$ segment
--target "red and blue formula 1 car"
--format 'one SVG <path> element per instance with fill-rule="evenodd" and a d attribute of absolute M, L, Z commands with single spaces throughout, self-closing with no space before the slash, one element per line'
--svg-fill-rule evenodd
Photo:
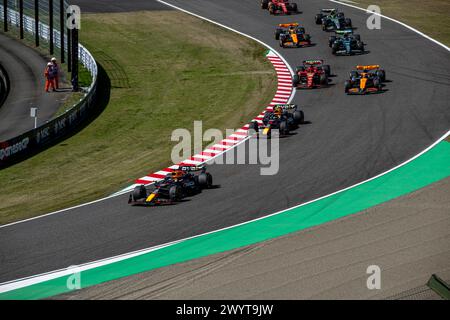
<path fill-rule="evenodd" d="M 279 104 L 274 106 L 273 111 L 265 112 L 264 117 L 261 124 L 255 121 L 251 122 L 249 128 L 255 130 L 258 136 L 264 136 L 271 139 L 272 134 L 272 130 L 279 130 L 279 134 L 283 136 L 288 135 L 291 130 L 294 130 L 299 127 L 299 125 L 304 123 L 304 112 L 300 110 L 298 106 L 294 104 Z"/>

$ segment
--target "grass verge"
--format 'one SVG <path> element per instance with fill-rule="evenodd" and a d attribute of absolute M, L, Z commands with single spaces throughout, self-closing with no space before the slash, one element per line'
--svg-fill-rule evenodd
<path fill-rule="evenodd" d="M 425 1 L 421 0 L 356 0 L 352 4 L 366 9 L 370 5 L 378 5 L 381 9 L 382 14 L 400 21 L 409 25 L 421 31 L 448 46 L 450 45 L 450 28 L 448 27 L 450 24 L 450 1 L 446 0 L 429 0 Z"/>
<path fill-rule="evenodd" d="M 83 28 L 80 39 L 107 71 L 111 79 L 112 90 L 109 105 L 97 119 L 77 135 L 30 159 L 0 172 L 0 224 L 31 217 L 105 196 L 131 183 L 136 178 L 170 164 L 170 153 L 174 144 L 170 140 L 172 130 L 179 128 L 193 129 L 193 120 L 203 120 L 203 128 L 238 128 L 250 120 L 268 104 L 276 91 L 276 78 L 272 67 L 264 56 L 264 48 L 250 40 L 193 17 L 175 11 L 153 11 L 115 14 L 87 14 L 83 16 Z"/>

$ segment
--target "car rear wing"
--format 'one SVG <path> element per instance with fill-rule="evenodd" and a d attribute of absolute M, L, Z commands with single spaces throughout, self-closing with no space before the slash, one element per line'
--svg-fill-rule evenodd
<path fill-rule="evenodd" d="M 179 170 L 187 172 L 192 172 L 201 171 L 206 169 L 206 166 L 204 165 L 197 166 L 193 165 L 191 166 L 185 165 L 183 165 L 178 167 Z"/>
<path fill-rule="evenodd" d="M 378 65 L 360 65 L 356 66 L 356 69 L 359 70 L 373 70 L 378 69 L 381 67 Z"/>
<path fill-rule="evenodd" d="M 334 8 L 324 8 L 320 10 L 322 11 L 320 12 L 329 13 L 336 11 L 337 13 L 338 9 Z"/>
<path fill-rule="evenodd" d="M 348 34 L 353 34 L 353 30 L 351 29 L 347 29 L 343 30 L 335 30 L 335 34 L 341 35 Z"/>
<path fill-rule="evenodd" d="M 278 24 L 279 27 L 285 28 L 299 26 L 299 24 L 297 23 L 285 23 L 283 24 Z"/>
<path fill-rule="evenodd" d="M 284 110 L 289 110 L 296 109 L 298 106 L 295 104 L 278 104 L 273 107 L 279 107 L 283 109 Z"/>
<path fill-rule="evenodd" d="M 305 65 L 321 65 L 323 64 L 323 60 L 304 60 L 303 63 Z"/>

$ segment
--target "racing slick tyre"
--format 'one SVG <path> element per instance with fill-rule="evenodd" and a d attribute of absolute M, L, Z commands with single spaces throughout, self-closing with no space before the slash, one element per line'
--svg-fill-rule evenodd
<path fill-rule="evenodd" d="M 364 45 L 361 41 L 357 41 L 357 44 L 356 45 L 358 50 L 361 50 L 359 51 L 364 52 Z"/>
<path fill-rule="evenodd" d="M 329 65 L 324 65 L 323 67 L 323 71 L 324 69 L 326 76 L 327 74 L 327 77 L 331 76 L 331 69 Z"/>
<path fill-rule="evenodd" d="M 326 73 L 322 74 L 320 76 L 319 82 L 320 80 L 320 85 L 327 85 L 328 83 L 328 77 Z"/>
<path fill-rule="evenodd" d="M 332 54 L 335 55 L 337 54 L 338 48 L 338 44 L 334 43 L 333 44 L 331 48 L 332 48 Z"/>
<path fill-rule="evenodd" d="M 345 93 L 347 93 L 350 91 L 348 90 L 352 88 L 352 85 L 350 81 L 348 80 L 346 80 L 345 83 Z"/>
<path fill-rule="evenodd" d="M 282 121 L 281 123 L 280 121 L 279 131 L 281 135 L 288 135 L 289 133 L 289 131 L 288 126 L 286 121 Z"/>
<path fill-rule="evenodd" d="M 361 41 L 360 35 L 359 34 L 355 34 L 354 37 L 357 41 Z"/>
<path fill-rule="evenodd" d="M 350 79 L 356 79 L 359 75 L 357 71 L 351 71 L 350 74 Z"/>
<path fill-rule="evenodd" d="M 169 196 L 170 200 L 175 201 L 177 201 L 181 199 L 181 191 L 179 187 L 180 186 L 174 185 L 170 187 L 169 192 Z"/>
<path fill-rule="evenodd" d="M 382 91 L 382 85 L 380 80 L 378 79 L 374 79 L 373 83 L 374 85 L 378 90 L 378 91 Z"/>
<path fill-rule="evenodd" d="M 261 0 L 261 8 L 264 9 L 268 9 L 269 0 Z"/>
<path fill-rule="evenodd" d="M 303 111 L 299 110 L 297 110 L 293 112 L 293 117 L 296 124 L 297 125 L 298 125 L 304 122 L 304 115 Z"/>
<path fill-rule="evenodd" d="M 297 87 L 300 81 L 299 75 L 297 74 L 296 73 L 293 77 L 292 81 L 292 85 L 293 87 Z"/>
<path fill-rule="evenodd" d="M 289 12 L 296 13 L 298 12 L 297 4 L 296 3 L 292 3 L 291 5 L 290 3 L 290 8 L 288 10 Z"/>
<path fill-rule="evenodd" d="M 282 29 L 276 29 L 275 36 L 275 40 L 279 40 L 280 38 L 280 34 L 282 33 Z"/>
<path fill-rule="evenodd" d="M 321 24 L 322 22 L 322 15 L 320 14 L 316 14 L 315 19 L 315 23 L 317 24 Z"/>
<path fill-rule="evenodd" d="M 198 181 L 201 187 L 204 188 L 210 188 L 212 185 L 212 175 L 209 173 L 202 172 L 198 177 Z"/>
<path fill-rule="evenodd" d="M 283 39 L 280 39 L 279 41 L 279 45 L 280 47 L 284 47 L 284 44 Z"/>
<path fill-rule="evenodd" d="M 352 22 L 350 18 L 345 18 L 345 23 L 348 28 L 352 28 Z"/>
<path fill-rule="evenodd" d="M 297 66 L 295 70 L 295 73 L 301 72 L 305 70 L 303 66 Z"/>
<path fill-rule="evenodd" d="M 329 47 L 332 47 L 334 43 L 336 40 L 336 36 L 330 36 L 329 39 Z"/>
<path fill-rule="evenodd" d="M 254 130 L 257 134 L 259 131 L 259 126 L 258 122 L 254 121 L 252 121 L 249 125 L 249 130 Z"/>
<path fill-rule="evenodd" d="M 270 3 L 268 7 L 269 12 L 272 16 L 273 15 L 275 14 L 275 5 L 272 3 Z"/>
<path fill-rule="evenodd" d="M 141 186 L 136 186 L 133 190 L 132 196 L 135 201 L 138 200 L 147 198 L 147 191 L 144 185 L 139 185 Z"/>
<path fill-rule="evenodd" d="M 380 78 L 381 82 L 385 82 L 386 80 L 386 75 L 385 71 L 381 69 L 382 70 L 377 70 L 376 74 L 378 74 L 376 75 Z"/>

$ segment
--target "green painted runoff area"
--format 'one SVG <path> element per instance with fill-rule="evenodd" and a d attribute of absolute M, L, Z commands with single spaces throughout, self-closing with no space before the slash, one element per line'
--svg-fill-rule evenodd
<path fill-rule="evenodd" d="M 445 178 L 450 176 L 450 142 L 442 141 L 433 148 L 419 157 L 405 165 L 380 177 L 352 188 L 314 202 L 288 210 L 279 214 L 239 226 L 184 241 L 180 243 L 132 258 L 82 272 L 80 277 L 82 289 L 88 287 L 112 280 L 190 260 L 238 248 L 281 236 L 315 226 L 356 213 L 417 190 Z M 41 299 L 70 291 L 66 285 L 69 275 L 1 294 L 0 299 Z"/>

